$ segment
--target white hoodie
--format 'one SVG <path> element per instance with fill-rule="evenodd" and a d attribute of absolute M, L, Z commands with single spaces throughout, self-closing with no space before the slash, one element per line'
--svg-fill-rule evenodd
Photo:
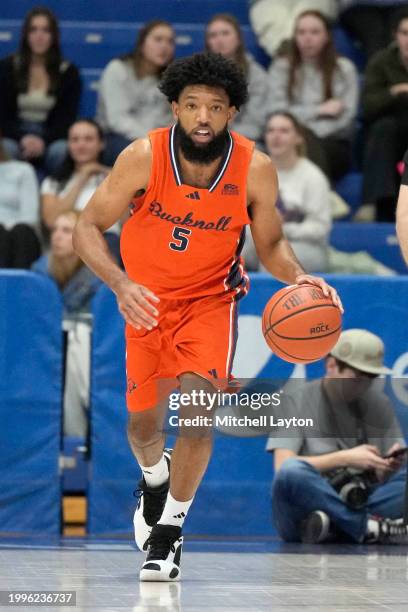
<path fill-rule="evenodd" d="M 318 10 L 332 20 L 336 19 L 338 10 L 336 0 L 256 0 L 250 8 L 250 19 L 252 27 L 257 36 L 259 44 L 271 57 L 273 57 L 283 40 L 293 37 L 294 26 L 298 15 L 307 10 Z"/>

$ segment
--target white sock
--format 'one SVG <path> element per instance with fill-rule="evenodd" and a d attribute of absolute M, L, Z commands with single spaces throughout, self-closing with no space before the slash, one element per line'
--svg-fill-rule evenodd
<path fill-rule="evenodd" d="M 157 523 L 168 525 L 172 525 L 181 527 L 183 524 L 189 509 L 192 503 L 194 498 L 184 502 L 176 501 L 169 492 L 167 496 L 166 502 L 161 517 Z"/>
<path fill-rule="evenodd" d="M 373 541 L 377 541 L 379 537 L 379 521 L 375 519 L 370 519 L 370 517 L 367 521 L 366 530 L 366 537 L 371 540 Z"/>
<path fill-rule="evenodd" d="M 169 479 L 169 475 L 168 462 L 163 454 L 158 463 L 152 466 L 143 466 L 139 464 L 140 467 L 147 485 L 150 487 L 158 487 Z"/>

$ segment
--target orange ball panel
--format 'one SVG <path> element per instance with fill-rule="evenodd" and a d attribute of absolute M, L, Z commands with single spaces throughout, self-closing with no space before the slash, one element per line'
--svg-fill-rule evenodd
<path fill-rule="evenodd" d="M 340 311 L 333 303 L 330 297 L 325 297 L 320 288 L 312 285 L 297 285 L 284 288 L 277 292 L 269 301 L 264 310 L 262 320 L 263 333 L 267 343 L 273 352 L 283 359 L 292 363 L 309 363 L 318 360 L 327 355 L 336 343 L 341 332 L 342 319 Z"/>

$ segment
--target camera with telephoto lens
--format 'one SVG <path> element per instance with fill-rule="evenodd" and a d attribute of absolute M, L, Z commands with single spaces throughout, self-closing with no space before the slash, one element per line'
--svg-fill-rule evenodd
<path fill-rule="evenodd" d="M 353 472 L 346 468 L 337 471 L 329 480 L 333 488 L 337 491 L 344 502 L 351 508 L 357 510 L 364 507 L 372 490 L 372 486 L 377 483 L 375 473 L 371 470 L 357 473 Z"/>

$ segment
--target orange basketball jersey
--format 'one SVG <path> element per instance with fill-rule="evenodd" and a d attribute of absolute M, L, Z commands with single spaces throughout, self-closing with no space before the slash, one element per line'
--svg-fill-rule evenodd
<path fill-rule="evenodd" d="M 229 147 L 209 188 L 199 188 L 184 184 L 175 146 L 176 125 L 168 128 L 154 130 L 149 133 L 152 150 L 152 166 L 150 180 L 144 195 L 134 201 L 133 214 L 124 226 L 121 238 L 121 252 L 126 271 L 130 279 L 147 287 L 160 297 L 171 299 L 193 298 L 208 295 L 231 293 L 236 299 L 245 295 L 248 289 L 248 280 L 240 254 L 245 238 L 245 225 L 250 223 L 247 208 L 247 174 L 255 144 L 233 131 L 229 136 Z"/>

